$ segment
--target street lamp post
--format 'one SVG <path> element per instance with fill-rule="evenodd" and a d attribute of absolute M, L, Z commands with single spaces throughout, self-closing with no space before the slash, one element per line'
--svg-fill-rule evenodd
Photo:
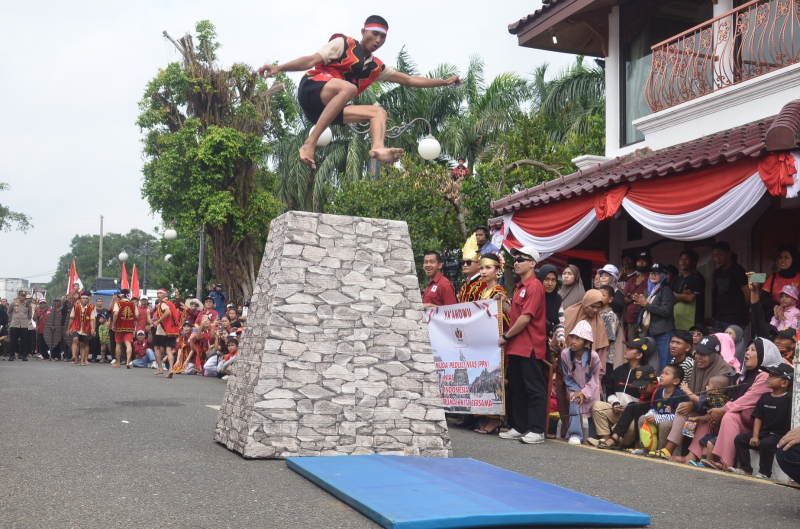
<path fill-rule="evenodd" d="M 385 137 L 393 139 L 400 136 L 409 130 L 418 122 L 422 122 L 426 124 L 428 129 L 428 135 L 421 140 L 418 146 L 418 151 L 421 157 L 426 160 L 432 160 L 438 157 L 441 153 L 441 147 L 439 143 L 432 134 L 432 127 L 429 121 L 421 117 L 414 119 L 407 123 L 404 122 L 397 126 L 386 129 Z M 350 124 L 349 127 L 355 133 L 361 135 L 367 135 L 370 131 L 369 123 L 365 124 Z M 373 160 L 373 171 L 377 170 L 376 160 Z"/>

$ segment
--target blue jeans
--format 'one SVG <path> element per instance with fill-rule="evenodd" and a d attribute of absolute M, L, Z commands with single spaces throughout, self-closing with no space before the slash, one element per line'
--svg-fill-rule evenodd
<path fill-rule="evenodd" d="M 136 359 L 131 362 L 131 366 L 139 368 L 147 368 L 151 363 L 155 361 L 155 354 L 153 349 L 146 349 L 146 356 L 140 359 Z"/>
<path fill-rule="evenodd" d="M 650 335 L 655 341 L 657 346 L 659 362 L 660 367 L 659 372 L 667 365 L 671 362 L 671 356 L 669 348 L 669 344 L 674 334 L 674 330 L 672 330 L 656 335 Z"/>
<path fill-rule="evenodd" d="M 570 414 L 569 421 L 569 427 L 567 433 L 567 438 L 574 436 L 582 440 L 583 439 L 582 422 L 582 417 L 580 414 L 580 408 L 578 404 L 574 402 L 570 402 L 569 413 Z"/>

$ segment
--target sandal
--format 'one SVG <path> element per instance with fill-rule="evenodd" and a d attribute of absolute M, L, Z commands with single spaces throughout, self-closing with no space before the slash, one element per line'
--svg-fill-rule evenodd
<path fill-rule="evenodd" d="M 612 435 L 610 437 L 603 441 L 599 443 L 596 447 L 600 449 L 619 450 L 620 448 L 620 439 L 615 439 Z M 611 441 L 611 444 L 608 443 Z"/>
<path fill-rule="evenodd" d="M 689 465 L 696 467 L 702 468 L 706 468 L 705 465 L 700 462 L 696 461 L 690 460 L 688 462 Z"/>
<path fill-rule="evenodd" d="M 660 449 L 649 453 L 651 454 L 650 455 L 650 456 L 670 461 L 672 461 L 672 456 L 669 452 L 664 449 Z"/>

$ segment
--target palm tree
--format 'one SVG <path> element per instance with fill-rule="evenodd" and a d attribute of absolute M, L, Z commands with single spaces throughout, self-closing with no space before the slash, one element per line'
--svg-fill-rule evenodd
<path fill-rule="evenodd" d="M 544 64 L 536 68 L 532 73 L 532 111 L 541 113 L 546 119 L 549 137 L 553 142 L 562 143 L 570 133 L 581 135 L 587 135 L 593 118 L 605 116 L 605 71 L 598 66 L 586 65 L 584 56 L 578 56 L 574 64 L 569 66 L 560 72 L 551 80 L 546 80 L 548 65 Z"/>
<path fill-rule="evenodd" d="M 515 73 L 503 73 L 494 78 L 487 87 L 484 78 L 484 62 L 478 55 L 472 55 L 470 65 L 463 81 L 462 100 L 459 113 L 450 117 L 443 127 L 441 141 L 444 150 L 453 158 L 464 156 L 468 162 L 468 166 L 471 172 L 482 150 L 496 137 L 510 128 L 522 111 L 521 105 L 531 94 L 529 83 Z"/>

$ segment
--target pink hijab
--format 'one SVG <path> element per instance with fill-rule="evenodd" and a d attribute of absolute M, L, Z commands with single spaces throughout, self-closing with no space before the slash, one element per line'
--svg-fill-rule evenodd
<path fill-rule="evenodd" d="M 735 354 L 735 344 L 733 339 L 728 334 L 723 332 L 724 333 L 715 333 L 714 336 L 718 338 L 721 346 L 721 351 L 720 353 L 724 360 L 734 368 L 738 373 L 741 365 Z"/>

